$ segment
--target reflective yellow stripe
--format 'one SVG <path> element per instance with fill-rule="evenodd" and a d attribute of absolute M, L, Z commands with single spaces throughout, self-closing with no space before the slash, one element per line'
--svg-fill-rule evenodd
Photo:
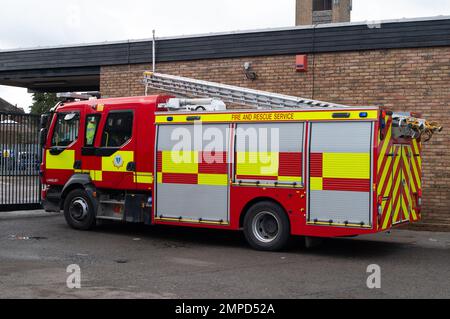
<path fill-rule="evenodd" d="M 111 156 L 102 158 L 102 171 L 105 172 L 127 172 L 127 164 L 134 161 L 134 152 L 130 151 L 120 151 L 118 152 L 117 152 Z M 120 158 L 120 162 L 119 164 L 119 160 Z"/>
<path fill-rule="evenodd" d="M 412 179 L 411 165 L 411 161 L 413 161 L 413 159 L 408 158 L 407 154 L 407 150 L 409 153 L 410 149 L 409 147 L 404 147 L 402 154 L 404 165 L 407 175 L 408 181 L 409 179 L 409 184 L 405 184 L 404 189 L 405 193 L 406 191 L 406 196 L 410 206 L 406 206 L 406 203 L 403 204 L 406 215 L 405 217 L 409 220 L 410 218 L 411 213 L 414 214 L 413 209 L 413 204 L 411 194 L 411 188 L 414 193 L 416 192 L 414 182 Z"/>
<path fill-rule="evenodd" d="M 323 178 L 343 178 L 366 179 L 370 179 L 370 153 L 323 153 Z"/>
<path fill-rule="evenodd" d="M 416 139 L 413 139 L 412 143 L 413 147 L 414 154 L 420 154 L 419 146 L 418 143 Z"/>
<path fill-rule="evenodd" d="M 266 152 L 237 152 L 237 175 L 264 176 L 278 176 L 279 164 L 279 153 L 273 152 L 274 153 Z"/>
<path fill-rule="evenodd" d="M 325 120 L 342 121 L 355 120 L 376 120 L 378 117 L 378 110 L 368 110 L 348 111 L 323 111 L 307 112 L 303 111 L 297 112 L 263 112 L 241 113 L 208 114 L 197 114 L 203 123 L 212 122 L 268 122 L 304 121 Z M 165 114 L 165 115 L 156 115 L 156 124 L 173 123 L 193 123 L 192 121 L 188 120 L 189 116 L 185 114 Z M 336 113 L 350 114 L 349 118 L 336 119 L 332 116 Z M 362 111 L 368 113 L 368 118 L 363 119 L 359 116 Z"/>
<path fill-rule="evenodd" d="M 393 186 L 394 188 L 392 194 L 390 206 L 388 210 L 388 213 L 385 218 L 383 225 L 383 229 L 387 228 L 393 214 L 394 214 L 394 221 L 396 217 L 395 215 L 396 209 L 399 206 L 395 207 L 394 206 L 396 197 L 400 187 L 400 174 L 398 180 L 397 178 L 397 183 Z M 401 160 L 401 156 L 400 156 L 395 157 L 395 158 L 392 176 L 390 179 L 390 183 L 394 185 L 394 178 Z M 401 199 L 399 199 L 399 203 L 401 203 Z M 398 217 L 398 212 L 397 215 Z"/>
<path fill-rule="evenodd" d="M 141 184 L 152 184 L 153 182 L 153 174 L 151 173 L 145 173 L 139 172 L 137 173 L 136 174 L 136 183 Z"/>
<path fill-rule="evenodd" d="M 310 180 L 310 189 L 313 191 L 322 191 L 323 189 L 323 178 L 311 177 Z"/>
<path fill-rule="evenodd" d="M 101 171 L 90 171 L 90 175 L 92 180 L 95 181 L 103 181 L 103 172 Z"/>
<path fill-rule="evenodd" d="M 383 211 L 383 213 L 386 208 L 388 205 L 385 218 L 384 223 L 382 227 L 384 229 L 386 229 L 388 225 L 389 221 L 390 217 L 391 218 L 393 202 L 394 200 L 394 196 L 391 196 L 390 201 L 383 201 L 382 207 Z M 391 193 L 393 182 L 392 176 L 387 180 L 388 184 L 384 194 L 383 193 L 383 197 L 388 197 Z"/>
<path fill-rule="evenodd" d="M 163 155 L 162 164 L 163 173 L 171 173 L 198 174 L 198 152 L 188 151 L 163 151 Z"/>
<path fill-rule="evenodd" d="M 158 173 L 157 176 L 157 182 L 158 184 L 162 184 L 163 182 L 163 175 L 162 173 Z"/>
<path fill-rule="evenodd" d="M 394 223 L 398 222 L 398 218 L 401 210 L 402 199 L 400 198 L 394 211 L 394 215 L 393 219 Z"/>
<path fill-rule="evenodd" d="M 384 185 L 385 185 L 386 180 L 388 177 L 389 170 L 392 164 L 392 159 L 390 156 L 387 160 L 386 165 L 383 172 L 382 171 L 382 175 L 378 188 L 378 194 L 382 195 L 381 193 Z"/>
<path fill-rule="evenodd" d="M 301 177 L 289 176 L 279 176 L 278 179 L 279 182 L 300 182 L 300 183 L 302 182 L 302 178 Z"/>
<path fill-rule="evenodd" d="M 199 174 L 198 177 L 198 184 L 200 185 L 221 186 L 227 186 L 228 184 L 228 175 L 224 174 Z"/>
<path fill-rule="evenodd" d="M 413 140 L 413 147 L 414 155 L 417 160 L 418 165 L 417 165 L 415 160 L 414 157 L 411 161 L 413 170 L 413 173 L 416 178 L 419 189 L 421 188 L 422 184 L 422 176 L 419 176 L 419 169 L 421 169 L 421 164 L 422 160 L 420 150 L 418 145 L 417 140 Z M 415 155 L 419 155 L 420 156 L 415 156 Z"/>
<path fill-rule="evenodd" d="M 417 182 L 417 185 L 420 189 L 421 187 L 421 176 L 419 176 L 419 175 L 416 163 L 415 164 L 414 158 L 411 162 L 412 170 L 412 175 L 413 173 L 415 177 Z M 411 182 L 414 183 L 414 181 Z M 415 186 L 414 187 L 415 189 Z"/>
<path fill-rule="evenodd" d="M 56 155 L 52 155 L 49 150 L 47 150 L 46 155 L 46 168 L 48 169 L 61 170 L 74 170 L 75 156 L 75 151 L 73 150 L 66 150 L 61 153 L 62 154 Z"/>
<path fill-rule="evenodd" d="M 389 146 L 392 133 L 392 126 L 391 126 L 388 131 L 386 136 L 384 140 L 384 143 L 379 155 L 378 164 L 378 169 L 379 171 L 386 155 L 388 146 Z"/>

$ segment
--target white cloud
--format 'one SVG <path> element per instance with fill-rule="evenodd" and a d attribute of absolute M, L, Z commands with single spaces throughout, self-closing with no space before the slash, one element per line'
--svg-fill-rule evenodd
<path fill-rule="evenodd" d="M 152 29 L 157 29 L 157 36 L 185 35 L 203 33 L 292 26 L 295 20 L 295 0 L 191 0 L 187 1 L 177 0 L 94 0 L 42 0 L 38 2 L 34 0 L 2 0 L 0 15 L 0 49 L 7 49 L 68 44 L 75 44 L 132 39 L 151 38 Z M 393 19 L 405 17 L 418 17 L 442 15 L 450 15 L 450 0 L 353 0 L 353 21 Z M 8 96 L 11 102 L 27 108 L 31 100 L 24 90 L 0 88 L 0 97 Z"/>
<path fill-rule="evenodd" d="M 27 89 L 22 88 L 8 87 L 4 86 L 0 86 L 0 97 L 2 98 L 11 104 L 19 107 L 24 109 L 26 112 L 30 112 L 29 108 L 32 104 L 32 95 L 27 93 Z"/>

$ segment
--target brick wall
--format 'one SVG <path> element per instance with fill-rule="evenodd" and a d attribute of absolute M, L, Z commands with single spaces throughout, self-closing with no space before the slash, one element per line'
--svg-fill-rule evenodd
<path fill-rule="evenodd" d="M 184 76 L 299 96 L 352 105 L 383 105 L 396 111 L 413 111 L 422 113 L 425 118 L 438 121 L 445 126 L 445 130 L 424 147 L 424 220 L 420 227 L 450 230 L 450 142 L 449 138 L 450 120 L 450 47 L 438 48 L 386 50 L 309 55 L 309 73 L 295 73 L 295 56 L 279 56 L 164 63 L 158 64 L 158 72 Z M 140 83 L 143 71 L 151 69 L 150 65 L 127 65 L 119 66 L 103 67 L 101 71 L 101 91 L 104 97 L 113 97 L 144 94 L 144 86 Z M 252 62 L 253 68 L 258 73 L 258 80 L 252 82 L 246 79 L 243 73 L 244 62 Z"/>

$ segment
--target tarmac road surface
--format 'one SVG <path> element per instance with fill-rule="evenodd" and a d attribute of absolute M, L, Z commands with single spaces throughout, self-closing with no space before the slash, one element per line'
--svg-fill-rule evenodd
<path fill-rule="evenodd" d="M 318 248 L 311 250 L 303 248 L 298 238 L 289 250 L 279 253 L 269 253 L 254 251 L 248 248 L 241 233 L 179 228 L 154 227 L 114 224 L 105 224 L 90 232 L 75 231 L 67 227 L 63 216 L 38 211 L 30 213 L 0 213 L 0 298 L 252 298 L 450 298 L 450 233 L 438 233 L 402 231 L 350 239 L 328 239 Z M 81 270 L 81 289 L 68 290 L 66 282 L 69 275 L 66 271 L 68 266 L 74 264 L 79 265 Z M 367 284 L 367 267 L 372 264 L 380 265 L 381 271 L 381 289 L 368 289 Z"/>

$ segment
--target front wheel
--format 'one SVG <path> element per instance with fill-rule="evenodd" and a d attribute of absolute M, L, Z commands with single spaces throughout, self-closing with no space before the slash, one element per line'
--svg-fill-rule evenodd
<path fill-rule="evenodd" d="M 88 195 L 85 190 L 77 189 L 68 194 L 64 202 L 64 215 L 67 222 L 69 226 L 75 229 L 80 230 L 90 230 L 95 226 L 96 222 L 96 214 L 93 203 Z"/>
<path fill-rule="evenodd" d="M 244 225 L 244 233 L 248 243 L 255 249 L 265 251 L 277 251 L 283 249 L 287 244 L 290 238 L 290 222 L 284 210 L 277 204 L 270 202 L 260 202 L 251 207 L 245 216 Z"/>

